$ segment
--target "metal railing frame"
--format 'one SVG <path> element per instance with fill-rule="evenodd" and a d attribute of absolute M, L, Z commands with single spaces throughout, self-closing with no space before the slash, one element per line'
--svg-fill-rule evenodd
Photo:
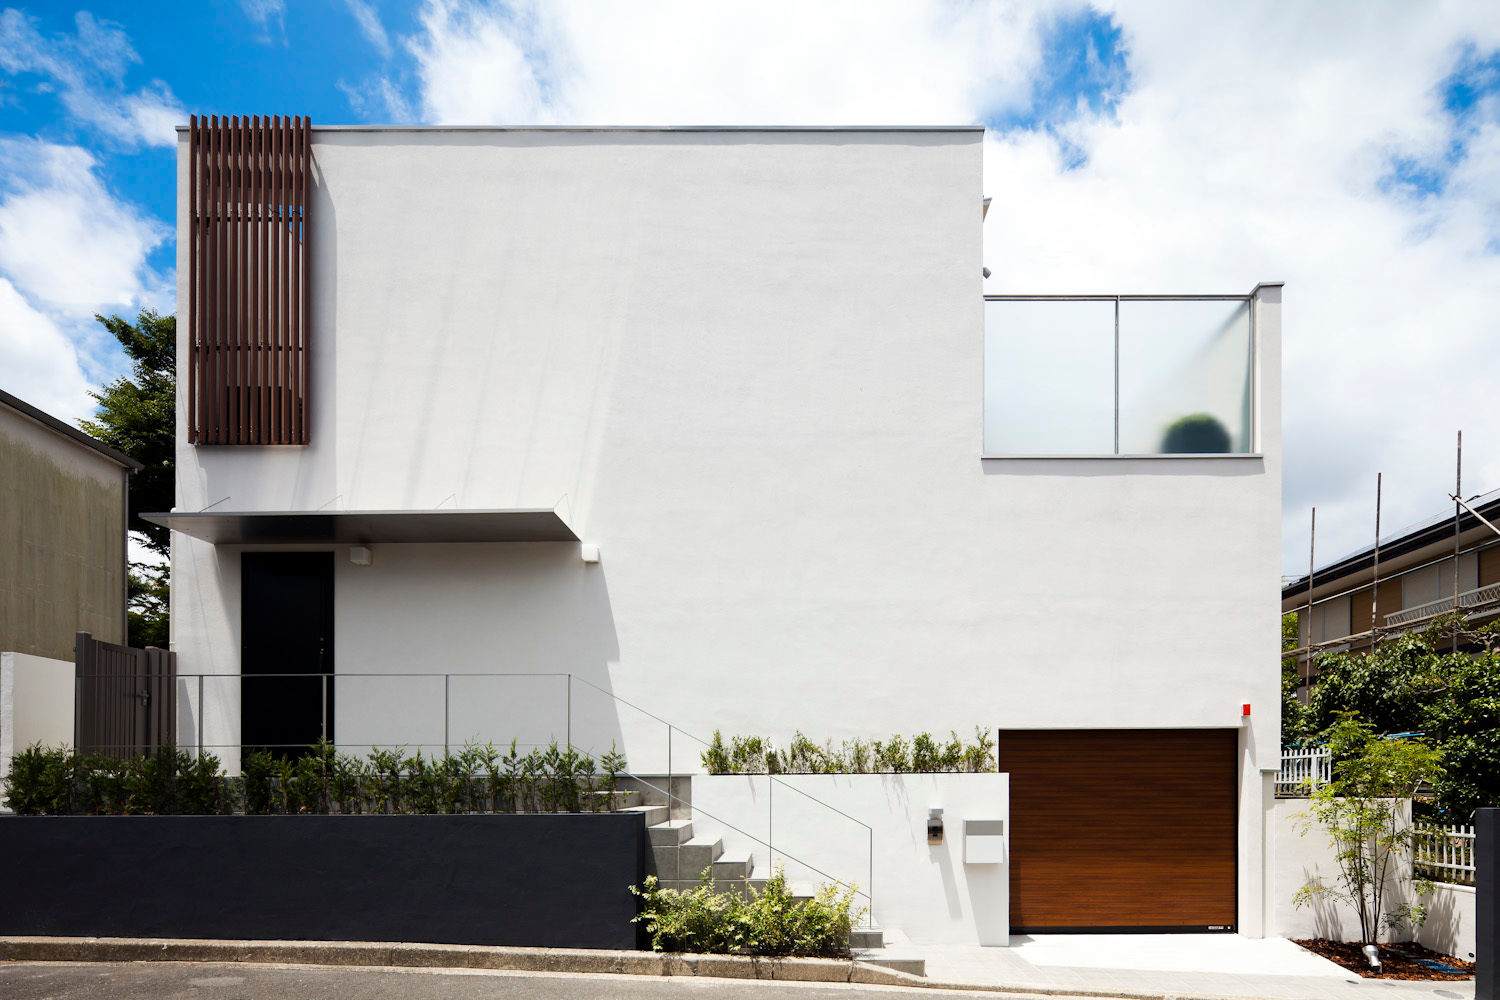
<path fill-rule="evenodd" d="M 206 744 L 204 728 L 205 682 L 211 680 L 239 682 L 283 679 L 320 680 L 323 715 L 323 738 L 327 738 L 329 682 L 339 679 L 441 679 L 443 691 L 443 743 L 391 743 L 421 751 L 441 747 L 445 754 L 451 750 L 451 679 L 455 677 L 484 678 L 564 678 L 564 742 L 569 750 L 580 749 L 573 741 L 573 689 L 575 681 L 665 727 L 667 776 L 665 789 L 651 783 L 651 779 L 627 770 L 620 773 L 666 796 L 669 801 L 703 815 L 766 848 L 769 862 L 773 865 L 777 854 L 865 898 L 866 919 L 873 921 L 873 827 L 773 774 L 767 774 L 767 836 L 764 840 L 686 801 L 670 791 L 675 777 L 672 754 L 674 733 L 685 736 L 706 749 L 711 743 L 587 679 L 568 672 L 497 672 L 471 671 L 423 672 L 323 672 L 231 673 L 176 673 L 173 680 L 183 682 L 197 681 L 195 750 L 199 756 L 206 750 L 244 750 L 247 745 L 260 749 L 304 749 L 306 744 Z M 863 891 L 857 884 L 836 877 L 786 851 L 777 849 L 774 842 L 774 797 L 771 790 L 777 783 L 863 828 L 867 837 L 867 882 Z M 516 746 L 535 747 L 548 744 L 516 742 Z M 82 674 L 76 676 L 76 682 L 95 675 Z M 75 697 L 75 715 L 80 705 Z M 354 746 L 384 745 L 359 743 Z"/>

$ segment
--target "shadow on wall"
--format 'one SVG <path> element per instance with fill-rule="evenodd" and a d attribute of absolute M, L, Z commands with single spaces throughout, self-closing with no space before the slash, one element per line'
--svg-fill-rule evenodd
<path fill-rule="evenodd" d="M 520 752 L 557 740 L 597 755 L 623 743 L 630 709 L 606 694 L 611 689 L 609 665 L 619 657 L 618 641 L 603 566 L 582 563 L 576 543 L 495 543 L 374 546 L 372 566 L 340 565 L 335 587 L 339 677 L 336 728 L 339 744 L 355 752 L 362 746 L 461 747 L 467 740 L 507 748 L 514 738 Z"/>
<path fill-rule="evenodd" d="M 1475 948 L 1474 912 L 1476 896 L 1474 892 L 1464 887 L 1449 886 L 1439 883 L 1425 901 L 1428 906 L 1426 919 L 1415 935 L 1419 943 L 1434 950 L 1473 961 Z"/>

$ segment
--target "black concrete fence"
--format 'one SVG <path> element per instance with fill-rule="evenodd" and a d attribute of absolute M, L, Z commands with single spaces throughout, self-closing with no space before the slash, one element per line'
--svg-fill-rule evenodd
<path fill-rule="evenodd" d="M 0 935 L 104 936 L 374 941 L 627 949 L 637 947 L 636 900 L 627 887 L 644 881 L 648 838 L 640 813 L 619 814 L 262 816 L 0 817 Z"/>

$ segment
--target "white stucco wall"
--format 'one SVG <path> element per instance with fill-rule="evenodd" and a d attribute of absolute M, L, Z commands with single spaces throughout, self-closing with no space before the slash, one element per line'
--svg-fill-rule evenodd
<path fill-rule="evenodd" d="M 1298 908 L 1291 903 L 1297 891 L 1312 878 L 1322 878 L 1326 885 L 1336 885 L 1337 873 L 1333 846 L 1325 829 L 1309 820 L 1307 799 L 1278 799 L 1273 808 L 1271 880 L 1275 887 L 1270 932 L 1290 938 L 1324 937 L 1356 941 L 1360 935 L 1357 915 L 1349 904 L 1325 900 L 1311 907 Z M 1409 927 L 1395 934 L 1398 941 L 1414 939 L 1427 947 L 1466 959 L 1475 951 L 1474 890 L 1463 886 L 1437 884 L 1432 894 L 1423 900 L 1429 908 L 1427 920 L 1414 935 Z M 1409 886 L 1393 875 L 1387 884 L 1394 905 L 1404 905 L 1409 898 Z M 1381 929 L 1382 940 L 1390 939 L 1389 930 Z M 1402 814 L 1409 817 L 1410 803 L 1406 802 Z"/>
<path fill-rule="evenodd" d="M 837 880 L 871 894 L 876 925 L 903 930 L 915 943 L 1009 944 L 1009 865 L 966 863 L 963 839 L 964 819 L 1009 821 L 1008 774 L 910 774 L 906 775 L 782 775 L 771 788 L 767 776 L 731 775 L 693 777 L 694 831 L 722 837 L 727 854 L 753 853 L 757 878 L 782 865 L 789 879 L 819 884 Z M 925 834 L 929 808 L 944 808 L 944 839 L 941 845 L 929 845 Z M 766 844 L 776 848 L 774 861 Z"/>
<path fill-rule="evenodd" d="M 1476 895 L 1473 887 L 1437 883 L 1433 892 L 1427 899 L 1428 915 L 1415 937 L 1419 943 L 1438 952 L 1473 961 L 1476 948 Z"/>
<path fill-rule="evenodd" d="M 0 652 L 0 800 L 5 792 L 5 776 L 10 772 L 11 760 L 15 753 L 37 743 L 52 747 L 73 745 L 74 725 L 75 668 L 72 662 L 16 652 Z"/>
<path fill-rule="evenodd" d="M 756 732 L 784 742 L 799 727 L 818 739 L 987 727 L 1230 727 L 1252 702 L 1242 786 L 1242 875 L 1260 864 L 1261 765 L 1276 767 L 1280 458 L 1280 287 L 1264 287 L 1257 309 L 1259 457 L 1116 460 L 982 460 L 981 134 L 977 132 L 314 131 L 311 444 L 304 448 L 192 448 L 179 433 L 179 510 L 557 507 L 603 557 L 585 566 L 573 546 L 379 546 L 372 567 L 340 566 L 336 582 L 337 661 L 340 672 L 572 671 L 693 734 Z M 238 551 L 176 538 L 172 643 L 182 672 L 238 672 Z M 605 699 L 597 725 L 575 725 L 575 742 L 618 738 L 638 771 L 665 770 L 663 725 Z M 236 742 L 238 706 L 209 700 L 206 741 Z M 363 718 L 376 731 L 407 720 L 414 695 L 394 692 Z M 179 238 L 179 297 L 186 301 L 189 239 Z M 678 735 L 673 769 L 697 764 L 691 742 Z M 483 719 L 507 719 L 498 699 Z"/>

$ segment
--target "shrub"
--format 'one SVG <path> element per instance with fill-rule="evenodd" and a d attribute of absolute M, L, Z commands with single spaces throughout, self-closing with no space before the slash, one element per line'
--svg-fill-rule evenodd
<path fill-rule="evenodd" d="M 614 797 L 628 761 L 614 746 L 598 759 L 574 748 L 552 744 L 521 756 L 514 743 L 504 757 L 491 745 L 467 745 L 457 753 L 406 755 L 404 748 L 372 750 L 364 759 L 341 753 L 332 744 L 322 740 L 297 757 L 279 757 L 262 750 L 244 754 L 241 778 L 225 777 L 213 755 L 194 756 L 167 745 L 149 754 L 117 759 L 76 754 L 71 749 L 33 746 L 15 756 L 8 774 L 5 804 L 21 815 L 107 815 L 243 813 L 252 814 L 453 813 L 525 811 L 595 812 L 615 808 Z"/>
<path fill-rule="evenodd" d="M 732 736 L 728 745 L 718 730 L 701 756 L 702 765 L 712 774 L 796 774 L 991 772 L 996 770 L 994 735 L 978 726 L 974 743 L 967 743 L 954 731 L 945 743 L 926 733 L 917 734 L 910 744 L 898 733 L 886 741 L 846 740 L 836 749 L 830 739 L 821 746 L 798 730 L 785 751 L 778 750 L 768 738 Z"/>
<path fill-rule="evenodd" d="M 642 901 L 642 911 L 633 920 L 644 925 L 655 951 L 706 953 L 730 953 L 763 956 L 848 957 L 851 927 L 864 913 L 854 909 L 855 889 L 825 885 L 813 900 L 795 900 L 780 865 L 762 890 L 750 889 L 749 899 L 734 893 L 716 892 L 710 873 L 705 873 L 694 890 L 682 891 L 661 888 L 655 876 L 647 876 L 644 887 L 629 887 Z"/>
<path fill-rule="evenodd" d="M 73 755 L 65 748 L 49 748 L 34 744 L 12 758 L 11 767 L 6 779 L 7 788 L 6 805 L 19 815 L 65 815 L 70 809 L 70 795 L 73 771 Z"/>

